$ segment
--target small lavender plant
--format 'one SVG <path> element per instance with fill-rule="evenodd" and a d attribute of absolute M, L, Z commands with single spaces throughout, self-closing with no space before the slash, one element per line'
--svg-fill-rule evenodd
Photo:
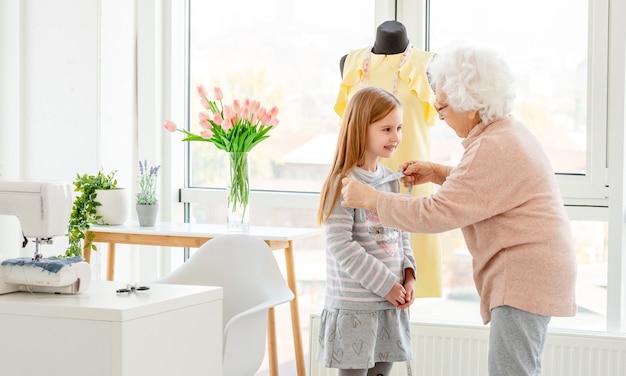
<path fill-rule="evenodd" d="M 142 161 L 139 161 L 139 176 L 138 180 L 139 186 L 139 193 L 137 193 L 137 205 L 154 205 L 158 203 L 156 195 L 156 190 L 157 176 L 160 165 L 148 168 L 147 162 L 145 159 L 142 165 Z"/>

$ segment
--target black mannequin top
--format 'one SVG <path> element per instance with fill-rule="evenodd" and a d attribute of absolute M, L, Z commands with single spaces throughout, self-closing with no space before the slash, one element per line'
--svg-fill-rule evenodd
<path fill-rule="evenodd" d="M 409 43 L 409 42 L 405 26 L 401 22 L 391 20 L 384 22 L 378 26 L 376 34 L 376 39 L 372 48 L 372 53 L 377 54 L 391 55 L 401 53 L 405 51 Z M 343 76 L 343 68 L 347 55 L 343 55 L 340 60 L 340 71 Z"/>

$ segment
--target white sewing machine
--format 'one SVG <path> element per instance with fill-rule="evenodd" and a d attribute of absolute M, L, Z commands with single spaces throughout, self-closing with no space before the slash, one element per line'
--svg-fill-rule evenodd
<path fill-rule="evenodd" d="M 3 259 L 0 251 L 0 294 L 18 291 L 24 291 L 58 293 L 79 293 L 87 290 L 91 281 L 91 275 L 90 266 L 81 258 L 44 258 L 39 252 L 39 245 L 44 244 L 51 244 L 54 236 L 65 236 L 73 202 L 71 186 L 67 183 L 51 182 L 19 181 L 0 181 L 0 214 L 15 215 L 20 222 L 24 239 L 22 247 L 26 246 L 28 239 L 35 239 L 35 252 L 33 258 L 25 257 L 9 259 Z"/>

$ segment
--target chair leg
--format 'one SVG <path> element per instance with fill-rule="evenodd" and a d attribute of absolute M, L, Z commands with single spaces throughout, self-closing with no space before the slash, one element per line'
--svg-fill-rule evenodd
<path fill-rule="evenodd" d="M 303 351 L 302 336 L 300 324 L 299 304 L 298 302 L 297 283 L 295 273 L 293 249 L 293 242 L 290 240 L 286 249 L 285 247 L 285 260 L 286 266 L 287 282 L 294 295 L 294 299 L 290 302 L 290 306 L 294 344 L 297 372 L 297 376 L 306 376 L 304 356 Z"/>
<path fill-rule="evenodd" d="M 277 353 L 276 332 L 276 328 L 275 315 L 274 308 L 270 308 L 268 311 L 267 336 L 268 340 L 268 352 L 269 364 L 270 376 L 278 376 L 278 360 Z"/>

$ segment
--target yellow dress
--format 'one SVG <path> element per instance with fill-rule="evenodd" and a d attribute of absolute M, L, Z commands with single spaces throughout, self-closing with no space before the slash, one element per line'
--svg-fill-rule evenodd
<path fill-rule="evenodd" d="M 397 86 L 395 94 L 403 106 L 403 139 L 393 157 L 388 159 L 381 159 L 381 163 L 396 171 L 400 163 L 410 160 L 428 160 L 430 156 L 430 139 L 428 127 L 434 125 L 437 115 L 432 103 L 434 103 L 434 94 L 429 86 L 426 74 L 426 68 L 432 57 L 431 53 L 412 48 L 399 70 L 398 69 L 404 54 L 381 55 L 371 53 L 371 47 L 350 51 L 345 60 L 342 80 L 334 109 L 337 114 L 342 117 L 348 101 L 355 92 L 366 85 L 379 87 L 394 93 L 394 82 L 397 76 Z M 411 242 L 417 266 L 415 297 L 441 297 L 441 255 L 439 234 L 411 234 Z M 413 196 L 425 196 L 434 193 L 434 187 L 431 183 L 413 187 Z M 366 73 L 363 67 L 369 55 L 369 66 Z M 407 192 L 403 186 L 403 193 Z"/>

